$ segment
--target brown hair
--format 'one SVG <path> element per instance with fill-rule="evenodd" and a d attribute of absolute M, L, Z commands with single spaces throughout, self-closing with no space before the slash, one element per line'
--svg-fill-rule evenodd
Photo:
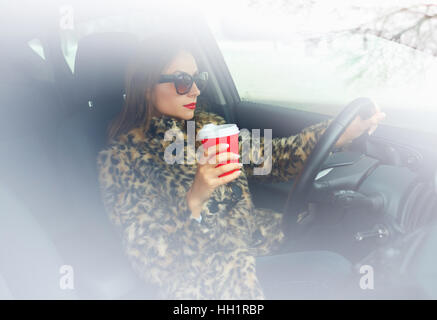
<path fill-rule="evenodd" d="M 125 81 L 125 91 L 126 95 L 124 104 L 121 111 L 109 125 L 107 143 L 134 128 L 143 127 L 146 132 L 149 127 L 151 118 L 155 107 L 154 87 L 158 84 L 160 75 L 164 69 L 180 51 L 187 51 L 196 56 L 193 34 L 189 33 L 185 36 L 184 34 L 163 32 L 146 39 L 142 41 L 133 59 L 129 64 Z M 146 92 L 150 92 L 150 101 L 147 101 Z"/>

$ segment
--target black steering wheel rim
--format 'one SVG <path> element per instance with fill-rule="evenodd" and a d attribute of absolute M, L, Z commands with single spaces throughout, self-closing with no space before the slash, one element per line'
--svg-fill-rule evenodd
<path fill-rule="evenodd" d="M 351 102 L 338 114 L 325 131 L 317 143 L 307 160 L 301 172 L 296 178 L 290 191 L 284 209 L 284 231 L 287 239 L 289 239 L 293 237 L 298 225 L 297 220 L 300 214 L 306 211 L 307 201 L 314 181 L 321 167 L 329 155 L 331 151 L 340 137 L 349 125 L 355 118 L 358 114 L 363 119 L 367 119 L 375 112 L 376 108 L 374 103 L 371 99 L 364 97 L 360 97 Z"/>

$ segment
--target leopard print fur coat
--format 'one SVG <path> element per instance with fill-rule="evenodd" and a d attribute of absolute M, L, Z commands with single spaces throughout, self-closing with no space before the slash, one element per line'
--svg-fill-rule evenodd
<path fill-rule="evenodd" d="M 287 181 L 300 172 L 306 159 L 329 124 L 331 119 L 308 127 L 298 134 L 288 137 L 272 139 L 272 163 L 270 175 L 254 175 L 255 163 L 245 164 L 239 177 L 233 181 L 216 189 L 201 211 L 201 222 L 191 218 L 185 195 L 191 186 L 196 172 L 196 164 L 168 164 L 164 159 L 164 150 L 171 142 L 164 139 L 165 132 L 170 129 L 180 130 L 187 142 L 186 121 L 163 116 L 152 118 L 149 130 L 136 128 L 112 141 L 99 153 L 97 160 L 102 200 L 111 221 L 120 232 L 125 252 L 133 268 L 140 277 L 160 287 L 159 298 L 164 299 L 266 299 L 256 275 L 255 257 L 272 253 L 283 243 L 284 235 L 281 226 L 282 214 L 268 209 L 254 208 L 248 185 L 248 177 L 268 182 Z M 224 118 L 213 113 L 195 110 L 195 135 L 206 123 L 225 124 Z M 184 150 L 185 160 L 189 151 L 185 142 Z M 258 156 L 263 153 L 262 137 Z M 196 140 L 196 151 L 201 143 Z"/>

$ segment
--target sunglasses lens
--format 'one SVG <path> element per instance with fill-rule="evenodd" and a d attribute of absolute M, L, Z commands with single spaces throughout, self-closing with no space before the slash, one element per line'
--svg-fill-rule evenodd
<path fill-rule="evenodd" d="M 197 88 L 201 91 L 206 87 L 208 78 L 208 74 L 207 72 L 203 72 L 199 74 L 194 76 L 194 81 L 193 78 L 189 74 L 183 73 L 178 75 L 176 80 L 175 81 L 176 91 L 177 89 L 178 94 L 185 94 L 189 92 L 190 91 L 193 84 L 193 80 L 196 84 Z"/>
<path fill-rule="evenodd" d="M 191 77 L 187 74 L 181 74 L 175 82 L 175 85 L 178 93 L 181 94 L 185 94 L 189 92 L 191 88 L 193 81 Z"/>
<path fill-rule="evenodd" d="M 195 77 L 194 82 L 195 80 L 196 85 L 201 92 L 205 87 L 206 87 L 208 78 L 208 74 L 207 72 L 203 72 L 201 73 Z"/>

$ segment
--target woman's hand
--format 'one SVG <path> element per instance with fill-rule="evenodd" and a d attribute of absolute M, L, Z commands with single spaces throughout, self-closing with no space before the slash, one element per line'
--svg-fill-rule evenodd
<path fill-rule="evenodd" d="M 237 169 L 241 169 L 242 165 L 241 163 L 229 163 L 216 168 L 217 164 L 225 163 L 229 160 L 235 160 L 239 158 L 239 155 L 228 152 L 224 152 L 229 146 L 226 144 L 219 144 L 219 145 L 211 147 L 204 152 L 198 162 L 197 171 L 192 185 L 190 189 L 187 193 L 187 202 L 194 218 L 199 218 L 203 204 L 208 200 L 215 188 L 232 181 L 240 175 L 241 171 L 239 170 L 223 177 L 218 177 L 227 172 Z M 222 151 L 219 155 L 215 154 Z"/>
<path fill-rule="evenodd" d="M 346 129 L 335 145 L 337 148 L 351 142 L 355 139 L 362 135 L 366 130 L 369 134 L 369 135 L 373 133 L 376 129 L 379 122 L 385 118 L 386 114 L 380 111 L 379 107 L 376 105 L 376 111 L 373 116 L 368 119 L 364 120 L 358 115 L 351 123 Z"/>

